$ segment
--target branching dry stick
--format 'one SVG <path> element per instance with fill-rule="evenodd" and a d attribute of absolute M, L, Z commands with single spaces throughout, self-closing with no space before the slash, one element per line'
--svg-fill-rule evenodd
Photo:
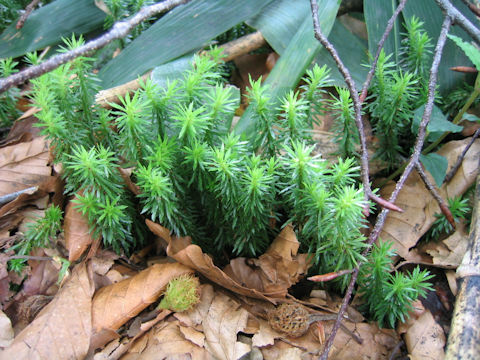
<path fill-rule="evenodd" d="M 56 55 L 41 64 L 31 67 L 0 80 L 0 94 L 14 86 L 17 86 L 29 80 L 40 76 L 80 56 L 88 54 L 105 46 L 113 40 L 123 38 L 136 26 L 143 21 L 155 15 L 169 10 L 181 4 L 187 3 L 190 0 L 167 0 L 142 8 L 139 12 L 127 20 L 115 23 L 111 30 L 98 38 L 90 41 L 83 45 L 68 52 Z"/>
<path fill-rule="evenodd" d="M 455 222 L 452 214 L 450 210 L 445 202 L 437 190 L 436 186 L 429 180 L 421 163 L 419 160 L 416 164 L 416 169 L 426 187 L 432 195 L 437 202 L 442 212 L 445 216 L 450 224 L 454 230 L 456 227 Z"/>
<path fill-rule="evenodd" d="M 430 71 L 430 75 L 428 87 L 428 97 L 421 123 L 420 122 L 419 130 L 413 153 L 389 200 L 391 202 L 395 201 L 406 180 L 418 162 L 425 138 L 426 134 L 426 128 L 430 119 L 433 108 L 435 91 L 437 81 L 438 69 L 449 29 L 453 22 L 453 18 L 447 14 L 443 22 L 441 30 L 434 53 L 434 57 Z M 353 293 L 354 286 L 358 277 L 359 269 L 362 264 L 361 261 L 354 270 L 335 323 L 321 355 L 320 359 L 326 360 L 341 322 L 343 316 Z M 373 244 L 378 238 L 383 227 L 389 210 L 388 208 L 383 208 L 378 217 L 373 230 L 370 234 L 367 243 L 369 245 Z M 369 247 L 361 254 L 365 256 L 369 252 Z"/>
<path fill-rule="evenodd" d="M 480 45 L 480 30 L 476 27 L 459 11 L 453 6 L 449 0 L 435 0 L 438 6 L 444 11 L 445 15 L 451 17 L 455 25 L 459 25 L 461 27 Z"/>
<path fill-rule="evenodd" d="M 365 81 L 363 85 L 360 97 L 360 101 L 363 103 L 367 95 L 367 92 L 374 75 L 380 54 L 386 40 L 391 31 L 396 20 L 399 14 L 403 9 L 405 5 L 407 0 L 401 0 L 401 1 L 391 17 L 388 22 L 385 30 L 378 44 L 377 50 L 370 69 L 368 73 Z"/>
<path fill-rule="evenodd" d="M 32 2 L 27 5 L 24 12 L 20 17 L 16 25 L 16 29 L 21 29 L 23 26 L 26 20 L 30 14 L 40 1 L 41 0 L 33 0 Z"/>
<path fill-rule="evenodd" d="M 475 132 L 472 137 L 472 138 L 469 143 L 463 150 L 461 154 L 459 155 L 455 164 L 450 171 L 445 177 L 444 182 L 447 183 L 453 178 L 460 167 L 466 154 L 477 138 L 479 137 L 480 133 L 480 128 L 475 131 Z"/>
<path fill-rule="evenodd" d="M 384 207 L 388 208 L 395 211 L 402 211 L 399 207 L 373 194 L 370 186 L 369 173 L 369 164 L 365 133 L 362 120 L 361 107 L 362 105 L 359 98 L 355 83 L 350 73 L 340 58 L 336 50 L 323 33 L 319 25 L 318 12 L 318 5 L 316 0 L 311 0 L 311 6 L 313 17 L 313 21 L 315 36 L 331 55 L 336 63 L 339 70 L 344 78 L 351 95 L 354 106 L 356 126 L 359 132 L 361 151 L 361 169 L 362 183 L 364 188 L 365 196 Z"/>

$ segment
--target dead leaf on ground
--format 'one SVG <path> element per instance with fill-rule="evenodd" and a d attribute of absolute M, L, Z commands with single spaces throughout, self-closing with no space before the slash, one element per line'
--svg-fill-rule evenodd
<path fill-rule="evenodd" d="M 27 260 L 31 270 L 29 277 L 25 281 L 23 287 L 23 293 L 28 296 L 40 294 L 48 294 L 48 289 L 55 284 L 58 278 L 59 269 L 55 265 L 53 261 Z M 34 256 L 46 256 L 45 249 L 37 248 L 30 254 Z"/>
<path fill-rule="evenodd" d="M 257 259 L 252 259 L 238 258 L 234 259 L 225 267 L 224 272 L 228 275 L 235 281 L 249 288 L 254 289 L 273 297 L 285 297 L 290 287 L 298 282 L 302 276 L 306 273 L 310 265 L 306 254 L 297 254 L 299 247 L 299 243 L 293 230 L 292 226 L 288 225 L 281 231 L 265 253 Z"/>
<path fill-rule="evenodd" d="M 15 359 L 19 360 L 26 359 L 82 359 L 86 356 L 89 346 L 91 326 L 91 300 L 94 290 L 91 274 L 84 262 L 75 267 L 70 278 L 54 298 L 38 315 L 35 320 L 18 335 L 10 347 L 0 353 L 0 359 L 5 360 Z"/>
<path fill-rule="evenodd" d="M 404 213 L 393 212 L 389 213 L 379 238 L 385 241 L 390 240 L 394 243 L 393 247 L 401 257 L 409 261 L 428 262 L 415 250 L 410 251 L 417 243 L 420 238 L 431 226 L 435 220 L 435 214 L 440 212 L 439 206 L 425 186 L 417 173 L 413 170 L 401 191 L 395 204 L 404 210 Z M 452 180 L 440 188 L 440 193 L 445 200 L 462 194 L 474 183 L 478 168 L 478 154 L 480 150 L 480 140 L 476 140 L 467 153 L 462 165 Z M 469 138 L 459 141 L 451 141 L 444 145 L 437 153 L 447 158 L 449 165 L 448 170 L 452 167 L 460 153 L 471 139 Z M 381 189 L 381 194 L 384 198 L 388 199 L 395 186 L 393 182 Z"/>
<path fill-rule="evenodd" d="M 432 241 L 421 247 L 420 250 L 425 252 L 432 256 L 433 264 L 448 268 L 456 268 L 460 265 L 468 247 L 468 235 L 466 232 L 465 226 L 457 226 L 457 230 L 447 238 L 439 242 Z"/>
<path fill-rule="evenodd" d="M 83 253 L 93 241 L 93 239 L 90 233 L 90 229 L 87 218 L 75 208 L 73 201 L 70 201 L 66 207 L 64 221 L 64 230 L 66 246 L 69 253 L 69 258 L 67 259 L 71 262 L 78 260 Z"/>
<path fill-rule="evenodd" d="M 219 359 L 234 360 L 238 359 L 251 350 L 249 345 L 237 341 L 237 333 L 244 330 L 247 324 L 248 312 L 244 309 L 239 304 L 229 297 L 217 291 L 214 297 L 205 319 L 203 321 L 203 326 L 205 337 L 205 347 L 214 357 Z"/>
<path fill-rule="evenodd" d="M 99 332 L 103 329 L 112 330 L 116 330 L 126 322 L 137 315 L 149 305 L 156 301 L 161 294 L 165 289 L 169 281 L 174 278 L 184 274 L 192 273 L 193 270 L 179 263 L 170 263 L 166 264 L 156 264 L 142 271 L 133 277 L 100 289 L 94 296 L 92 308 L 92 316 L 93 328 L 95 332 Z"/>
<path fill-rule="evenodd" d="M 413 360 L 441 360 L 445 357 L 444 349 L 446 342 L 446 338 L 442 327 L 435 321 L 433 316 L 430 311 L 426 310 L 418 317 L 410 317 L 402 327 L 407 330 L 404 335 L 404 338 L 409 355 L 409 358 Z"/>
<path fill-rule="evenodd" d="M 178 320 L 170 322 L 165 322 L 157 325 L 134 344 L 129 350 L 121 359 L 126 360 L 142 359 L 143 360 L 176 359 L 206 359 L 214 359 L 206 351 L 203 347 L 197 345 L 186 337 L 182 331 L 183 328 Z"/>
<path fill-rule="evenodd" d="M 270 302 L 275 302 L 275 298 L 284 297 L 290 284 L 294 283 L 294 278 L 298 280 L 298 276 L 308 268 L 305 255 L 291 256 L 293 240 L 287 236 L 287 240 L 278 241 L 275 246 L 279 248 L 266 256 L 263 265 L 264 269 L 259 268 L 253 269 L 247 266 L 246 259 L 234 260 L 230 268 L 236 269 L 230 273 L 237 273 L 238 282 L 219 268 L 214 265 L 212 258 L 208 255 L 203 253 L 201 248 L 196 245 L 192 245 L 189 237 L 178 238 L 170 235 L 169 230 L 164 227 L 149 220 L 146 220 L 147 225 L 154 234 L 166 240 L 168 244 L 167 251 L 168 256 L 196 270 L 215 283 L 238 294 L 269 301 Z M 286 274 L 277 274 L 277 270 L 272 262 L 274 259 L 284 261 L 288 266 L 281 271 L 286 271 Z M 286 255 L 290 251 L 290 255 L 286 258 L 282 258 L 281 254 Z M 282 281 L 277 286 L 274 281 Z M 263 288 L 265 292 L 257 289 Z M 246 281 L 249 285 L 242 282 Z M 283 250 L 277 250 L 282 248 L 283 245 Z M 289 256 L 291 260 L 287 260 Z"/>
<path fill-rule="evenodd" d="M 5 348 L 9 346 L 10 346 L 13 341 L 14 333 L 11 322 L 7 315 L 2 311 L 0 309 L 0 348 Z"/>
<path fill-rule="evenodd" d="M 6 138 L 0 141 L 0 148 L 17 144 L 19 143 L 31 141 L 35 137 L 39 136 L 41 130 L 37 127 L 32 126 L 37 122 L 37 118 L 32 115 L 41 109 L 35 108 L 30 108 L 22 117 L 15 121 Z"/>

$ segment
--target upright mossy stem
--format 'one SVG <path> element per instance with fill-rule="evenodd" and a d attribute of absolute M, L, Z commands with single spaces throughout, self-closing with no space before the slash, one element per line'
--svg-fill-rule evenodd
<path fill-rule="evenodd" d="M 200 300 L 200 283 L 198 278 L 190 274 L 185 274 L 169 281 L 163 298 L 158 307 L 176 312 L 181 312 L 189 310 L 195 306 Z"/>

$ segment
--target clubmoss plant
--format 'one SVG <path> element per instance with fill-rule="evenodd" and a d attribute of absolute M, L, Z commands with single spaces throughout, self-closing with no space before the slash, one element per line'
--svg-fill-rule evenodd
<path fill-rule="evenodd" d="M 461 196 L 452 198 L 448 198 L 448 207 L 452 214 L 454 221 L 457 223 L 462 220 L 467 222 L 470 217 L 472 210 L 468 202 L 468 199 Z M 447 219 L 444 214 L 438 214 L 434 214 L 436 219 L 429 231 L 426 235 L 426 239 L 431 240 L 438 239 L 442 234 L 447 236 L 452 233 L 454 229 Z"/>

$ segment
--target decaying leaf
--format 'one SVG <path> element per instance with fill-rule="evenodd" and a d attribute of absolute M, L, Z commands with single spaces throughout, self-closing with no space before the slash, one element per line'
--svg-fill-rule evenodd
<path fill-rule="evenodd" d="M 424 185 L 417 173 L 413 171 L 401 191 L 395 204 L 404 210 L 404 213 L 390 212 L 380 236 L 383 241 L 390 240 L 394 243 L 393 247 L 400 256 L 410 261 L 423 261 L 418 253 L 409 249 L 415 246 L 419 239 L 431 226 L 435 219 L 434 214 L 440 212 L 438 204 Z M 474 183 L 478 168 L 478 154 L 480 150 L 480 140 L 476 140 L 468 152 L 459 170 L 452 180 L 440 188 L 440 193 L 444 199 L 454 197 L 464 193 Z M 447 157 L 450 169 L 470 139 L 468 138 L 460 141 L 450 141 L 439 150 L 438 154 Z M 388 183 L 381 191 L 381 195 L 387 199 L 393 190 L 395 183 Z"/>
<path fill-rule="evenodd" d="M 4 348 L 9 346 L 13 341 L 14 333 L 11 322 L 7 315 L 2 311 L 0 309 L 0 348 Z"/>
<path fill-rule="evenodd" d="M 196 245 L 192 245 L 189 237 L 178 238 L 170 235 L 168 229 L 147 219 L 146 224 L 152 232 L 168 242 L 167 254 L 181 263 L 195 269 L 214 282 L 238 294 L 274 302 L 276 298 L 280 298 L 285 296 L 289 287 L 297 281 L 301 275 L 305 273 L 309 265 L 305 254 L 297 254 L 299 244 L 291 228 L 287 227 L 282 231 L 266 253 L 258 259 L 249 261 L 244 258 L 234 259 L 224 272 L 214 264 L 211 257 L 203 253 L 200 247 Z"/>
<path fill-rule="evenodd" d="M 82 215 L 75 207 L 75 205 L 71 200 L 66 207 L 64 221 L 64 230 L 66 247 L 69 252 L 69 261 L 72 262 L 78 260 L 83 253 L 93 241 L 90 231 L 88 220 L 85 215 Z"/>
<path fill-rule="evenodd" d="M 174 278 L 184 274 L 192 273 L 193 270 L 179 263 L 168 263 L 166 264 L 156 264 L 142 271 L 133 277 L 100 289 L 94 296 L 92 308 L 92 319 L 94 331 L 98 333 L 103 329 L 112 330 L 116 330 L 127 321 L 138 314 L 149 305 L 156 301 L 161 294 L 165 289 L 169 281 Z"/>
<path fill-rule="evenodd" d="M 406 330 L 404 337 L 410 359 L 415 360 L 439 360 L 443 359 L 445 355 L 444 350 L 446 339 L 444 332 L 441 326 L 435 321 L 433 316 L 430 311 L 426 310 L 418 318 L 409 318 L 405 324 Z"/>
<path fill-rule="evenodd" d="M 461 263 L 468 246 L 468 235 L 465 231 L 465 226 L 457 227 L 457 230 L 452 235 L 440 242 L 430 242 L 420 249 L 432 256 L 433 264 L 444 267 L 451 268 L 457 268 Z"/>
<path fill-rule="evenodd" d="M 203 326 L 205 337 L 205 347 L 214 357 L 219 359 L 234 360 L 238 359 L 251 350 L 249 345 L 237 341 L 237 333 L 241 331 L 246 327 L 248 315 L 247 311 L 239 306 L 233 299 L 221 293 L 217 292 L 214 297 L 205 319 L 203 321 Z"/>
<path fill-rule="evenodd" d="M 38 315 L 32 323 L 16 336 L 12 345 L 0 354 L 0 359 L 7 360 L 15 359 L 19 360 L 40 359 L 82 359 L 86 356 L 89 346 L 91 326 L 91 300 L 94 290 L 91 274 L 84 262 L 75 267 L 70 278 L 54 298 Z"/>

